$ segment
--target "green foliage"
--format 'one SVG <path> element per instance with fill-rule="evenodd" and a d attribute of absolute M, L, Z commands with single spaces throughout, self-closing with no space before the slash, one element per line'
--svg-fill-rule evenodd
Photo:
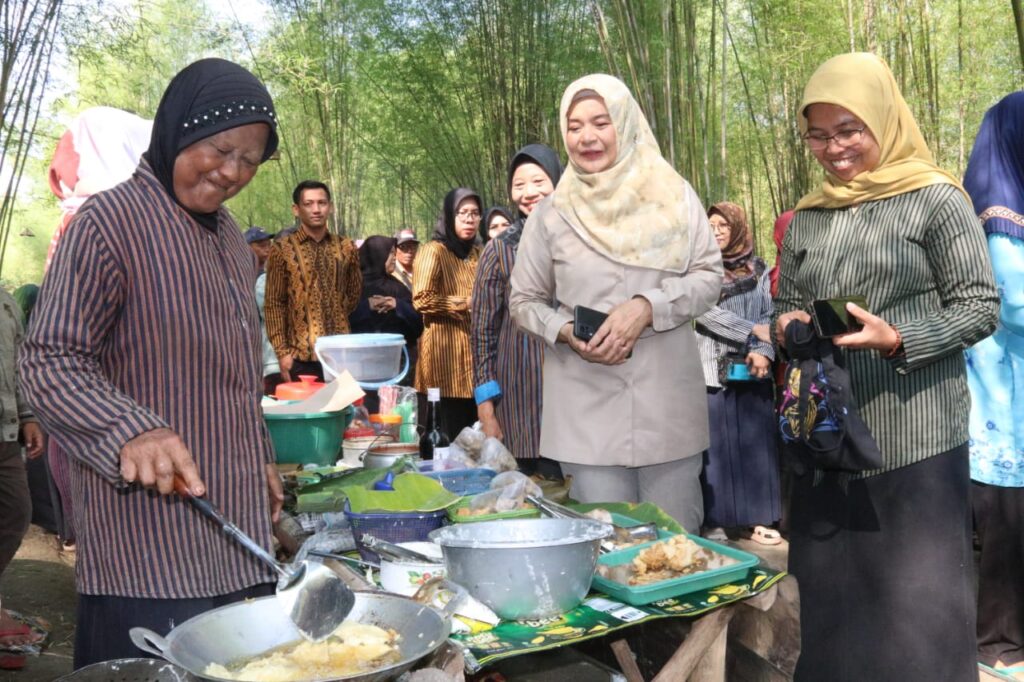
<path fill-rule="evenodd" d="M 103 0 L 86 0 L 81 16 L 66 22 L 63 30 L 77 74 L 77 87 L 59 102 L 58 112 L 66 116 L 92 105 L 111 105 L 151 117 L 167 82 L 183 65 L 203 56 L 219 55 L 248 65 L 269 85 L 280 116 L 281 157 L 265 164 L 249 187 L 228 203 L 241 225 L 260 224 L 274 231 L 292 222 L 290 190 L 301 179 L 318 178 L 330 183 L 336 199 L 334 229 L 357 237 L 391 232 L 406 225 L 427 237 L 445 191 L 456 185 L 472 185 L 488 203 L 506 203 L 505 164 L 517 146 L 543 141 L 561 150 L 556 108 L 565 85 L 587 72 L 615 72 L 629 84 L 648 115 L 666 157 L 688 178 L 706 203 L 728 199 L 746 206 L 762 253 L 772 261 L 771 222 L 820 179 L 821 172 L 798 138 L 795 117 L 805 81 L 820 62 L 844 50 L 872 50 L 889 61 L 940 165 L 961 174 L 984 110 L 1023 82 L 1011 3 L 986 0 L 712 0 L 549 0 L 263 0 L 271 8 L 269 24 L 260 30 L 217 19 L 209 4 L 159 0 L 134 0 L 111 9 Z M 43 192 L 19 208 L 29 221 L 52 224 L 53 199 Z M 43 252 L 13 237 L 8 260 L 30 261 Z M 4 274 L 27 282 L 38 267 L 18 264 Z"/>

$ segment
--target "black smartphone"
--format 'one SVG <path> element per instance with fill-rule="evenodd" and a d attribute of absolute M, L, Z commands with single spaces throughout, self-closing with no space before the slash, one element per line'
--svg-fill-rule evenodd
<path fill-rule="evenodd" d="M 583 341 L 590 341 L 600 327 L 608 316 L 608 314 L 582 306 L 578 305 L 574 307 L 573 335 Z"/>
<path fill-rule="evenodd" d="M 846 296 L 812 301 L 811 314 L 818 337 L 828 338 L 859 331 L 863 328 L 862 324 L 846 310 L 846 304 L 851 302 L 868 311 L 868 306 L 865 296 Z"/>

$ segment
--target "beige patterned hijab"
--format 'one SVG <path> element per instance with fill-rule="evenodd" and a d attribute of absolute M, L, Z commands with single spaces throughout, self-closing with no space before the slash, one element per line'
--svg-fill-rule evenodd
<path fill-rule="evenodd" d="M 685 181 L 661 155 L 655 138 L 639 106 L 624 83 L 614 77 L 603 74 L 592 74 L 575 81 L 565 90 L 561 102 L 559 120 L 564 143 L 567 135 L 567 115 L 575 95 L 582 90 L 591 90 L 599 94 L 607 108 L 616 131 L 618 155 L 613 165 L 604 171 L 589 174 L 575 164 L 571 158 L 553 195 L 553 206 L 583 240 L 603 255 L 618 263 L 678 273 L 687 271 L 690 255 L 687 193 Z"/>

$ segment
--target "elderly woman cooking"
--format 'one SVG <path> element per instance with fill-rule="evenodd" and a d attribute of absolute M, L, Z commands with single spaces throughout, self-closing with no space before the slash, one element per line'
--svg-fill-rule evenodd
<path fill-rule="evenodd" d="M 722 280 L 721 255 L 700 202 L 690 185 L 663 159 L 642 112 L 626 86 L 614 77 L 597 73 L 571 83 L 562 97 L 559 120 L 570 163 L 554 192 L 533 209 L 525 226 L 511 282 L 510 309 L 515 322 L 545 343 L 541 455 L 559 461 L 565 473 L 573 476 L 573 494 L 582 501 L 651 501 L 665 509 L 692 533 L 701 525 L 700 453 L 708 446 L 707 402 L 692 321 L 716 304 Z M 609 315 L 588 342 L 573 335 L 573 306 L 583 306 Z"/>
<path fill-rule="evenodd" d="M 820 66 L 807 84 L 797 118 L 805 142 L 826 173 L 821 185 L 801 199 L 783 244 L 775 337 L 785 343 L 787 325 L 811 322 L 804 308 L 814 300 L 856 295 L 866 298 L 871 312 L 851 303 L 845 307 L 864 329 L 837 337 L 862 416 L 883 455 L 882 468 L 854 473 L 809 469 L 793 483 L 789 561 L 800 587 L 802 644 L 796 680 L 977 680 L 968 452 L 968 389 L 962 350 L 993 331 L 999 307 L 982 229 L 959 182 L 937 167 L 887 65 L 871 53 L 839 55 Z"/>
<path fill-rule="evenodd" d="M 109 659 L 140 656 L 128 637 L 129 628 L 142 625 L 165 635 L 174 624 L 217 606 L 271 592 L 274 575 L 173 493 L 173 477 L 181 475 L 193 495 L 207 494 L 245 532 L 271 549 L 271 517 L 279 511 L 283 496 L 260 407 L 261 384 L 260 323 L 253 295 L 258 265 L 224 203 L 241 191 L 278 147 L 273 103 L 265 87 L 243 67 L 220 59 L 204 59 L 185 68 L 169 83 L 157 110 L 149 148 L 130 179 L 87 200 L 60 244 L 42 290 L 20 365 L 25 392 L 47 430 L 59 438 L 70 458 L 79 548 L 76 569 L 78 600 L 75 667 Z"/>

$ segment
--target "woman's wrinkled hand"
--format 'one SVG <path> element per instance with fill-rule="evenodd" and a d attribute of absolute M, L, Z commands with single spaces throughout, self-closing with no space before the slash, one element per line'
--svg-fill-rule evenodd
<path fill-rule="evenodd" d="M 193 496 L 202 497 L 205 493 L 205 486 L 199 475 L 194 461 L 189 451 L 178 434 L 168 428 L 159 428 L 141 434 L 125 443 L 120 452 L 120 469 L 123 480 L 129 483 L 137 482 L 148 488 L 156 488 L 161 495 L 171 495 L 174 491 L 174 479 L 176 474 L 181 476 Z"/>
<path fill-rule="evenodd" d="M 810 325 L 812 321 L 810 316 L 806 311 L 796 310 L 780 315 L 776 321 L 776 336 L 780 346 L 785 347 L 785 331 L 787 326 L 794 320 Z"/>
<path fill-rule="evenodd" d="M 846 311 L 864 325 L 862 330 L 838 336 L 832 339 L 836 346 L 855 349 L 873 349 L 888 352 L 898 343 L 899 337 L 895 329 L 886 321 L 849 301 L 846 305 Z"/>
<path fill-rule="evenodd" d="M 769 324 L 757 324 L 753 326 L 752 334 L 759 340 L 766 343 L 771 343 L 770 326 Z"/>
<path fill-rule="evenodd" d="M 769 374 L 771 365 L 771 361 L 766 356 L 753 352 L 749 352 L 746 357 L 746 363 L 749 369 L 750 374 L 754 377 L 760 379 L 766 378 Z"/>

